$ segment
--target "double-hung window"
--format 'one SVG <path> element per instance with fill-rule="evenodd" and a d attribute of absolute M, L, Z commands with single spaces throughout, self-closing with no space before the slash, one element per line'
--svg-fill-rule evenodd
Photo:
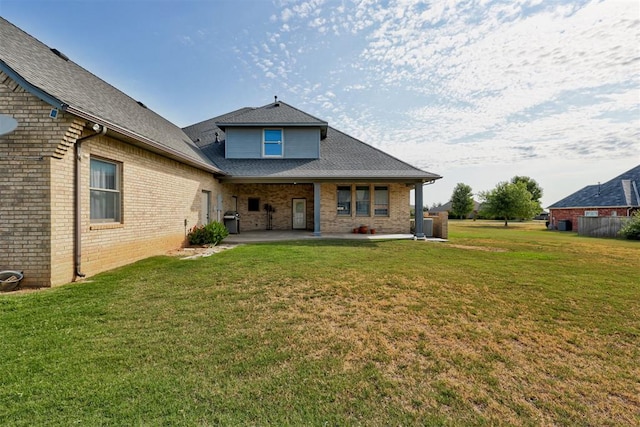
<path fill-rule="evenodd" d="M 92 222 L 120 222 L 121 218 L 121 202 L 120 179 L 120 164 L 113 162 L 91 158 L 90 161 L 90 218 Z"/>
<path fill-rule="evenodd" d="M 337 186 L 337 214 L 343 216 L 351 216 L 351 186 Z"/>
<path fill-rule="evenodd" d="M 370 216 L 370 186 L 356 186 L 356 216 Z"/>
<path fill-rule="evenodd" d="M 389 216 L 389 196 L 388 187 L 384 186 L 374 186 L 374 216 Z"/>
<path fill-rule="evenodd" d="M 264 129 L 263 138 L 263 157 L 283 157 L 283 133 L 282 129 Z"/>

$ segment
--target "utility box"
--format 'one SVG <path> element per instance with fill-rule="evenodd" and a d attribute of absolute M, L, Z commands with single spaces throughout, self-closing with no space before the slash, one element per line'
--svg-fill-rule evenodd
<path fill-rule="evenodd" d="M 570 220 L 559 220 L 558 223 L 558 230 L 561 231 L 571 231 L 572 229 L 572 224 Z"/>
<path fill-rule="evenodd" d="M 433 237 L 433 219 L 431 218 L 424 218 L 423 221 L 423 232 L 426 238 L 427 237 Z"/>

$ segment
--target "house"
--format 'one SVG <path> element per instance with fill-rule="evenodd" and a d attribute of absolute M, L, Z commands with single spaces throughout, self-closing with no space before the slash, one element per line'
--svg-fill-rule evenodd
<path fill-rule="evenodd" d="M 447 212 L 448 215 L 452 208 L 452 202 L 451 201 L 439 206 L 428 209 L 429 215 L 436 215 L 442 212 Z M 472 219 L 477 218 L 478 213 L 480 210 L 480 203 L 474 200 L 473 201 L 473 211 L 467 215 L 466 219 Z"/>
<path fill-rule="evenodd" d="M 640 208 L 640 164 L 605 183 L 587 186 L 580 190 L 549 206 L 550 226 L 555 229 L 578 231 L 578 218 L 582 216 L 592 217 L 605 216 L 612 216 L 627 217 Z"/>
<path fill-rule="evenodd" d="M 274 207 L 272 228 L 282 230 L 299 229 L 313 230 L 315 234 L 346 232 L 363 225 L 388 233 L 409 233 L 409 189 L 418 183 L 419 191 L 423 182 L 430 182 L 440 177 L 420 170 L 329 126 L 327 122 L 321 120 L 276 99 L 274 102 L 258 108 L 246 108 L 187 127 L 183 130 L 195 141 L 216 167 L 224 171 L 226 175 L 218 179 L 234 196 L 230 209 L 239 213 L 241 230 L 265 230 L 267 218 L 263 208 L 265 204 Z"/>
<path fill-rule="evenodd" d="M 0 123 L 17 123 L 17 128 L 0 129 L 0 270 L 24 270 L 23 286 L 55 286 L 183 246 L 186 234 L 192 226 L 221 218 L 227 210 L 240 212 L 240 230 L 302 229 L 316 234 L 348 231 L 363 223 L 384 233 L 409 232 L 409 192 L 415 188 L 416 204 L 422 206 L 422 186 L 441 177 L 414 167 L 333 128 L 326 122 L 277 100 L 262 107 L 241 109 L 182 129 L 78 65 L 58 50 L 47 46 L 0 17 Z M 266 217 L 265 204 L 271 208 L 271 221 Z"/>

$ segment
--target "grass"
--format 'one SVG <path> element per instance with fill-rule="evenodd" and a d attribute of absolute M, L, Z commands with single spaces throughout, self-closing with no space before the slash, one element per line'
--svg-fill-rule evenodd
<path fill-rule="evenodd" d="M 32 293 L 0 295 L 0 425 L 586 425 L 636 425 L 640 423 L 640 244 L 634 241 L 581 238 L 572 233 L 548 232 L 536 223 L 513 223 L 507 228 L 492 222 L 452 221 L 449 244 L 402 241 L 308 241 L 246 245 L 205 258 L 185 261 L 170 257 L 157 257 L 93 277 L 90 281 Z"/>

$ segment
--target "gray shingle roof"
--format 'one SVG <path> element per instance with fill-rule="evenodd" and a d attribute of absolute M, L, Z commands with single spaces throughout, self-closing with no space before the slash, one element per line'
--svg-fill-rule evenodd
<path fill-rule="evenodd" d="M 257 108 L 246 108 L 217 118 L 215 124 L 224 131 L 226 127 L 237 126 L 316 126 L 321 128 L 321 137 L 325 139 L 328 123 L 281 101 L 276 102 Z"/>
<path fill-rule="evenodd" d="M 439 175 L 421 170 L 333 128 L 327 126 L 327 137 L 321 140 L 320 159 L 226 159 L 224 146 L 225 142 L 225 133 L 215 125 L 237 119 L 237 111 L 184 128 L 185 132 L 193 139 L 201 138 L 198 143 L 218 168 L 222 169 L 234 179 L 260 180 L 264 181 L 328 179 L 378 179 L 414 181 L 429 181 L 441 178 Z M 216 131 L 218 135 L 218 143 L 214 143 Z"/>
<path fill-rule="evenodd" d="M 215 172 L 210 161 L 180 128 L 149 109 L 142 106 L 135 100 L 78 65 L 57 55 L 47 46 L 7 21 L 0 17 L 0 67 L 11 76 L 16 75 L 29 85 L 39 96 L 48 96 L 61 102 L 63 109 L 87 119 L 92 118 L 111 129 L 133 138 L 153 149 Z"/>
<path fill-rule="evenodd" d="M 582 208 L 623 207 L 636 207 L 640 206 L 640 165 L 639 165 L 603 184 L 591 185 L 587 186 L 550 206 L 549 209 L 570 208 Z"/>

